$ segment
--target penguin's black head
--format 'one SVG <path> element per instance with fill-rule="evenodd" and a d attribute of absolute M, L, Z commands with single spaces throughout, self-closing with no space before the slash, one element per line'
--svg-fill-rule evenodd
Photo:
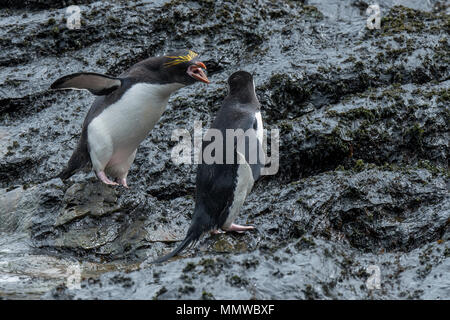
<path fill-rule="evenodd" d="M 251 74 L 245 71 L 237 71 L 231 75 L 228 79 L 229 93 L 230 96 L 236 97 L 239 101 L 244 102 L 249 102 L 256 99 L 255 92 L 254 83 L 253 78 Z"/>
<path fill-rule="evenodd" d="M 185 51 L 181 51 L 169 54 L 163 57 L 163 62 L 164 68 L 173 82 L 176 82 L 188 85 L 195 83 L 196 81 L 200 81 L 206 83 L 210 83 L 203 69 L 206 70 L 206 66 L 201 62 L 197 60 L 198 54 L 190 50 Z"/>

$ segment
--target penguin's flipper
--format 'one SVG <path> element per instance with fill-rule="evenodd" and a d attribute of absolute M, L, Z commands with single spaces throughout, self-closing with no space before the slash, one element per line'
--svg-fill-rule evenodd
<path fill-rule="evenodd" d="M 121 79 L 112 77 L 106 75 L 95 73 L 86 72 L 84 73 L 76 73 L 64 76 L 55 81 L 50 87 L 52 89 L 84 89 L 89 90 L 92 94 L 97 95 L 106 95 L 114 91 L 120 87 L 122 82 Z"/>

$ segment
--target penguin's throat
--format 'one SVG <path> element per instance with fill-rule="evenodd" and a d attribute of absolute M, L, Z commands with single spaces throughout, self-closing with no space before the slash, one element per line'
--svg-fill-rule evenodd
<path fill-rule="evenodd" d="M 173 93 L 187 85 L 180 83 L 170 83 L 168 84 L 151 84 L 151 87 L 148 89 L 153 93 L 151 94 L 156 95 L 162 98 L 167 98 Z"/>

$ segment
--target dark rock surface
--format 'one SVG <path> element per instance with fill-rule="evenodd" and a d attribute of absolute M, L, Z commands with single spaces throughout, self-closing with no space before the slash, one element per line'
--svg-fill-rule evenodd
<path fill-rule="evenodd" d="M 449 224 L 450 220 L 449 173 L 449 9 L 443 1 L 380 1 L 382 19 L 379 31 L 365 28 L 367 3 L 360 1 L 190 1 L 114 1 L 108 2 L 74 1 L 27 1 L 0 1 L 0 25 L 0 298 L 74 298 L 209 299 L 214 298 L 361 299 L 450 299 Z M 185 252 L 182 257 L 162 265 L 150 265 L 146 262 L 171 250 L 186 232 L 194 205 L 195 165 L 176 166 L 171 159 L 171 130 L 184 127 L 192 133 L 195 119 L 208 127 L 226 92 L 226 77 L 242 68 L 254 74 L 266 129 L 280 128 L 280 171 L 259 181 L 249 196 L 238 220 L 258 227 L 253 233 L 205 236 L 196 247 Z M 53 177 L 63 168 L 76 144 L 83 119 L 94 98 L 88 93 L 76 91 L 54 92 L 47 90 L 52 81 L 65 74 L 83 70 L 116 75 L 142 58 L 186 47 L 199 52 L 208 69 L 212 84 L 186 87 L 171 98 L 167 111 L 140 148 L 129 175 L 129 190 L 104 186 L 90 173 L 79 173 L 64 183 Z M 64 21 L 66 5 L 79 4 L 82 13 L 81 30 L 68 30 Z M 66 288 L 67 269 L 76 264 L 81 265 L 81 289 Z M 380 268 L 381 289 L 370 290 L 365 285 L 371 264 Z"/>

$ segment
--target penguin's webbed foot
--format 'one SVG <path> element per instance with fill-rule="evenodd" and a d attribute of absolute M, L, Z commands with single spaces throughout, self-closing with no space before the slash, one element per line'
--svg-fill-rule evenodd
<path fill-rule="evenodd" d="M 110 180 L 106 175 L 104 171 L 101 171 L 97 173 L 98 178 L 104 183 L 108 185 L 119 185 L 119 184 Z"/>
<path fill-rule="evenodd" d="M 252 230 L 256 229 L 252 226 L 244 226 L 232 223 L 229 227 L 225 228 L 222 228 L 226 231 L 230 231 L 243 232 L 250 230 Z"/>
<path fill-rule="evenodd" d="M 214 229 L 216 230 L 212 230 L 211 233 L 213 235 L 222 234 L 226 232 L 220 229 Z"/>
<path fill-rule="evenodd" d="M 123 186 L 128 189 L 129 188 L 127 184 L 126 178 L 123 178 L 119 179 L 119 184 Z"/>

